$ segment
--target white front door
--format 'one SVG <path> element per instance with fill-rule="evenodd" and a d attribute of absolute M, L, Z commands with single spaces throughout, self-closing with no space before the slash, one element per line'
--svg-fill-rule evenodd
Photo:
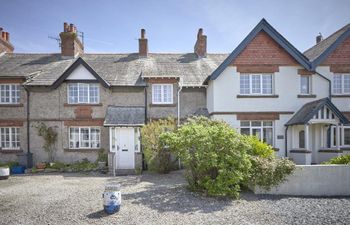
<path fill-rule="evenodd" d="M 134 163 L 135 150 L 134 141 L 134 128 L 116 128 L 116 147 L 117 151 L 116 160 L 117 169 L 133 169 L 135 168 Z"/>

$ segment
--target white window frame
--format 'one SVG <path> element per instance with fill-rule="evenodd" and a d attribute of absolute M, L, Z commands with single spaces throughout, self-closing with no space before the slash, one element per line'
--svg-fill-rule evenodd
<path fill-rule="evenodd" d="M 274 136 L 274 121 L 268 120 L 241 120 L 240 123 L 240 127 L 239 131 L 241 134 L 241 129 L 244 128 L 242 129 L 246 128 L 245 129 L 249 128 L 249 135 L 252 135 L 254 129 L 259 129 L 260 131 L 260 135 L 259 140 L 263 141 L 264 133 L 264 128 L 271 128 L 272 130 L 272 135 L 271 146 L 274 146 L 275 137 Z M 262 124 L 259 126 L 251 125 L 254 123 L 252 122 L 259 122 Z M 249 126 L 242 126 L 242 122 L 249 122 Z M 269 125 L 264 125 L 264 122 L 271 122 L 271 126 Z"/>
<path fill-rule="evenodd" d="M 5 150 L 19 150 L 20 148 L 21 143 L 20 142 L 20 127 L 0 127 L 0 149 Z M 2 130 L 4 129 L 8 129 L 9 131 L 9 139 L 10 147 L 2 147 Z M 17 136 L 18 142 L 18 146 L 15 146 L 14 144 L 14 140 L 12 140 L 12 136 L 13 134 L 12 129 L 15 129 L 15 132 Z"/>
<path fill-rule="evenodd" d="M 97 149 L 101 148 L 101 131 L 100 127 L 86 127 L 84 126 L 80 127 L 76 126 L 72 126 L 67 128 L 69 129 L 68 135 L 68 139 L 69 141 L 68 146 L 69 144 L 69 149 Z M 84 147 L 81 145 L 82 141 L 81 134 L 82 136 L 81 130 L 84 129 L 88 129 L 89 133 L 89 139 L 88 141 L 89 145 L 88 147 Z M 78 129 L 78 140 L 79 146 L 77 147 L 74 145 L 72 148 L 71 143 L 72 140 L 74 144 L 75 142 L 75 138 L 71 139 L 71 129 Z M 95 129 L 99 130 L 98 138 L 95 140 L 92 140 L 91 131 L 91 129 Z M 92 142 L 95 141 L 100 146 L 92 146 Z M 96 141 L 98 139 L 98 142 Z"/>
<path fill-rule="evenodd" d="M 152 84 L 152 103 L 155 104 L 173 104 L 173 84 Z M 155 95 L 155 89 L 156 87 L 160 87 L 161 95 L 161 100 L 159 101 L 156 100 Z M 165 99 L 164 89 L 165 87 L 169 87 L 170 89 L 170 101 L 167 101 L 167 99 Z"/>
<path fill-rule="evenodd" d="M 301 75 L 300 78 L 300 90 L 299 90 L 301 95 L 311 95 L 312 93 L 312 77 L 307 75 Z M 308 91 L 307 93 L 303 93 L 302 90 L 302 84 L 303 78 L 307 78 L 308 82 Z"/>
<path fill-rule="evenodd" d="M 99 84 L 95 83 L 69 83 L 67 86 L 67 99 L 68 104 L 99 104 L 100 102 L 100 88 Z M 88 86 L 88 90 L 87 94 L 88 94 L 87 98 L 88 100 L 87 102 L 83 101 L 80 101 L 80 95 L 79 93 L 80 87 L 86 86 L 86 85 Z M 70 93 L 70 87 L 74 85 L 77 85 L 77 102 L 71 102 Z M 90 89 L 92 86 L 97 87 L 98 92 L 97 93 L 97 102 L 91 102 L 90 99 Z"/>
<path fill-rule="evenodd" d="M 346 147 L 350 147 L 350 144 L 345 144 L 345 129 L 349 129 L 350 131 L 350 126 L 343 126 L 342 132 L 341 139 L 342 146 Z"/>
<path fill-rule="evenodd" d="M 265 96 L 273 95 L 274 93 L 274 74 L 272 73 L 259 73 L 255 74 L 255 73 L 250 74 L 246 73 L 242 73 L 241 75 L 240 73 L 239 85 L 240 95 L 267 95 Z M 263 93 L 263 77 L 265 76 L 270 76 L 271 78 L 271 93 Z M 242 93 L 241 90 L 241 76 L 248 76 L 249 78 L 249 93 Z M 260 88 L 259 92 L 257 92 L 253 93 L 253 88 L 252 83 L 253 85 L 252 78 L 254 76 L 259 76 L 260 80 Z"/>
<path fill-rule="evenodd" d="M 0 86 L 9 86 L 9 102 L 2 102 L 2 92 L 0 87 L 0 104 L 19 104 L 20 102 L 21 92 L 20 85 L 15 83 L 7 83 L 5 84 L 1 83 Z M 18 96 L 13 96 L 13 86 L 15 86 L 17 87 L 16 94 L 18 94 Z M 13 99 L 14 98 L 17 100 L 13 101 Z"/>
<path fill-rule="evenodd" d="M 350 147 L 350 144 L 345 145 L 345 129 L 350 129 L 350 126 L 344 126 L 339 128 L 341 134 L 340 139 L 340 146 L 343 147 Z M 331 136 L 330 138 L 331 142 L 330 146 L 333 148 L 336 147 L 336 135 L 335 137 L 336 131 L 336 126 L 332 126 L 331 129 Z"/>
<path fill-rule="evenodd" d="M 335 74 L 334 74 L 332 82 L 332 93 L 335 95 L 348 95 L 350 94 L 350 90 L 347 92 L 345 92 L 345 81 L 344 83 L 345 77 L 349 77 L 350 80 L 350 75 L 349 73 L 339 74 L 341 73 L 337 73 Z M 334 81 L 336 76 L 340 76 L 341 80 L 340 78 L 341 84 L 341 88 L 340 93 L 335 93 L 334 85 L 335 81 Z"/>

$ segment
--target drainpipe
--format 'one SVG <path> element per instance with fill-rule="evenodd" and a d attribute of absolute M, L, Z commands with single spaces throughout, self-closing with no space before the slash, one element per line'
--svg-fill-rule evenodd
<path fill-rule="evenodd" d="M 145 101 L 144 99 L 145 103 L 144 101 L 145 107 L 145 123 L 147 123 L 147 89 L 148 85 L 147 84 L 144 88 Z"/>
<path fill-rule="evenodd" d="M 288 157 L 287 143 L 288 135 L 287 137 L 288 133 L 288 129 L 289 127 L 290 126 L 286 125 L 285 134 L 285 157 Z"/>
<path fill-rule="evenodd" d="M 24 85 L 22 85 L 26 92 L 27 96 L 26 118 L 27 128 L 27 157 L 26 155 L 27 161 L 27 166 L 28 168 L 32 168 L 33 161 L 32 154 L 30 151 L 30 92 L 28 88 Z"/>
<path fill-rule="evenodd" d="M 180 124 L 180 93 L 182 89 L 182 86 L 179 80 L 179 88 L 177 94 L 178 101 L 177 105 L 178 103 L 177 112 L 177 125 L 179 128 Z"/>
<path fill-rule="evenodd" d="M 329 79 L 325 76 L 321 74 L 315 70 L 314 72 L 321 77 L 327 81 L 328 81 L 329 85 L 329 99 L 331 100 L 332 97 L 331 92 L 331 80 Z"/>

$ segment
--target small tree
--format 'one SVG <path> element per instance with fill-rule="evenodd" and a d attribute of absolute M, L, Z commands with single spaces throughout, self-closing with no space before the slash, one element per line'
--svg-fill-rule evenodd
<path fill-rule="evenodd" d="M 240 185 L 249 175 L 249 170 L 251 166 L 247 152 L 248 147 L 242 139 L 242 135 L 239 134 L 226 123 L 209 119 L 204 117 L 200 117 L 191 119 L 176 131 L 172 132 L 164 133 L 161 137 L 162 142 L 178 153 L 186 169 L 186 176 L 191 190 L 202 192 L 210 196 L 228 196 L 239 197 Z"/>
<path fill-rule="evenodd" d="M 57 140 L 57 135 L 58 135 L 54 127 L 49 127 L 44 123 L 40 122 L 39 125 L 36 126 L 39 137 L 40 135 L 44 140 L 43 148 L 48 154 L 48 158 L 49 162 L 53 162 L 54 160 L 54 152 L 56 151 L 55 144 Z"/>
<path fill-rule="evenodd" d="M 143 150 L 145 157 L 146 162 L 150 170 L 159 172 L 160 173 L 169 173 L 174 163 L 171 160 L 171 155 L 169 150 L 165 146 L 160 143 L 159 136 L 164 132 L 168 131 L 172 131 L 176 129 L 176 123 L 174 119 L 161 119 L 152 121 L 147 124 L 141 129 Z"/>

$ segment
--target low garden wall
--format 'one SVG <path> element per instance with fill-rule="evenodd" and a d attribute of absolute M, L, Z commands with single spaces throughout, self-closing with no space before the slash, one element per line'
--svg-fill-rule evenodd
<path fill-rule="evenodd" d="M 350 165 L 297 165 L 295 170 L 293 174 L 287 177 L 287 180 L 283 183 L 273 188 L 269 191 L 266 191 L 261 188 L 257 187 L 251 188 L 255 194 L 289 195 L 302 196 L 350 196 Z"/>

